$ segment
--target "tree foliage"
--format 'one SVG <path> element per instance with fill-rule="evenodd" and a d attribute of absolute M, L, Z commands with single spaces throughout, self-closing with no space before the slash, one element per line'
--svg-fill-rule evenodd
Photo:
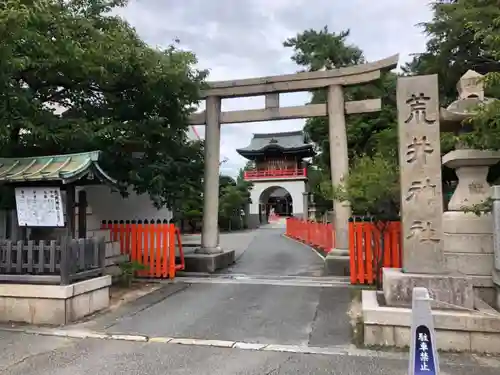
<path fill-rule="evenodd" d="M 356 158 L 351 168 L 343 186 L 337 186 L 332 189 L 331 183 L 323 183 L 322 188 L 326 194 L 330 194 L 334 199 L 342 201 L 347 201 L 352 205 L 354 215 L 371 216 L 378 220 L 383 221 L 397 220 L 399 216 L 400 206 L 400 194 L 399 167 L 396 161 L 381 154 L 376 154 L 372 156 L 364 155 Z"/>
<path fill-rule="evenodd" d="M 307 122 L 305 127 L 321 154 L 315 159 L 316 169 L 314 179 L 322 182 L 318 193 L 340 200 L 349 200 L 356 214 L 368 212 L 377 216 L 389 216 L 398 211 L 399 201 L 397 166 L 397 138 L 395 89 L 396 75 L 388 73 L 376 84 L 345 89 L 346 100 L 359 100 L 372 97 L 382 97 L 384 104 L 382 113 L 353 115 L 347 117 L 349 157 L 351 162 L 350 173 L 343 186 L 324 188 L 330 186 L 328 173 L 330 160 L 328 145 L 328 129 L 326 119 L 314 119 Z M 456 85 L 461 76 L 470 69 L 486 75 L 486 96 L 500 98 L 500 2 L 496 0 L 460 0 L 446 1 L 442 0 L 432 3 L 433 19 L 419 25 L 428 38 L 425 52 L 414 56 L 413 60 L 404 67 L 405 74 L 439 74 L 440 106 L 446 106 L 457 98 Z M 296 63 L 310 70 L 329 69 L 356 64 L 365 60 L 361 51 L 347 42 L 348 32 L 330 33 L 326 28 L 318 32 L 308 30 L 287 41 L 286 46 L 294 47 L 295 53 L 292 58 Z M 441 134 L 441 152 L 446 153 L 452 150 L 458 142 L 477 149 L 500 149 L 500 105 L 498 101 L 488 105 L 479 107 L 477 115 L 471 121 L 472 131 L 459 136 L 452 134 Z M 445 182 L 456 180 L 455 172 L 443 167 L 443 178 Z M 325 102 L 325 93 L 320 90 L 313 93 L 312 103 Z M 499 175 L 499 168 L 493 168 L 490 179 Z"/>
<path fill-rule="evenodd" d="M 236 219 L 237 223 L 240 227 L 244 225 L 242 222 L 242 212 L 244 211 L 247 204 L 251 203 L 250 196 L 253 185 L 249 182 L 245 181 L 243 177 L 244 173 L 244 168 L 239 170 L 239 175 L 236 180 L 229 176 L 220 175 L 220 192 L 219 217 L 222 222 L 222 224 L 227 223 L 228 229 L 232 229 L 234 219 Z"/>
<path fill-rule="evenodd" d="M 115 8 L 126 4 L 124 0 L 37 0 L 29 2 L 18 0 L 5 0 L 0 5 L 0 119 L 0 152 L 3 157 L 45 155 L 95 150 L 102 150 L 105 154 L 103 167 L 114 177 L 125 185 L 131 185 L 139 193 L 148 192 L 158 206 L 177 204 L 200 185 L 203 169 L 202 142 L 191 143 L 187 138 L 188 117 L 197 105 L 199 94 L 206 72 L 194 69 L 196 58 L 192 53 L 179 50 L 172 46 L 162 50 L 149 47 L 129 24 L 109 12 Z"/>
<path fill-rule="evenodd" d="M 462 75 L 470 69 L 485 75 L 486 90 L 485 94 L 490 97 L 500 99 L 500 2 L 496 0 L 455 0 L 453 1 L 436 1 L 433 5 L 433 18 L 428 22 L 420 24 L 429 38 L 424 53 L 415 55 L 414 60 L 405 67 L 406 72 L 412 74 L 439 74 L 440 96 L 441 105 L 446 105 L 457 98 L 456 84 Z M 458 136 L 442 134 L 442 151 L 447 152 L 454 148 L 457 141 L 470 148 L 496 150 L 500 149 L 500 102 L 494 102 L 488 105 L 477 107 L 477 115 L 470 120 L 470 131 Z M 478 213 L 491 209 L 491 201 L 465 209 Z M 490 169 L 489 180 L 493 181 L 500 176 L 500 169 L 498 165 Z M 450 179 L 451 171 L 445 168 L 443 175 L 443 180 Z"/>
<path fill-rule="evenodd" d="M 346 101 L 379 98 L 383 99 L 382 112 L 367 114 L 354 114 L 346 117 L 349 157 L 352 167 L 360 168 L 368 163 L 378 166 L 384 156 L 392 166 L 397 161 L 396 93 L 396 74 L 386 72 L 378 82 L 345 88 L 344 93 Z M 360 64 L 366 62 L 362 50 L 348 42 L 349 30 L 338 33 L 330 32 L 326 27 L 319 31 L 307 30 L 284 42 L 285 47 L 293 48 L 294 52 L 292 60 L 309 71 L 339 68 Z M 330 171 L 330 160 L 328 118 L 315 118 L 308 119 L 304 128 L 315 145 L 318 154 L 313 160 L 314 167 L 309 173 L 309 181 L 316 205 L 321 213 L 332 208 L 332 195 Z M 311 103 L 326 103 L 326 92 L 322 90 L 317 90 L 312 93 Z M 356 183 L 367 183 L 373 181 L 353 178 L 350 186 L 359 191 L 365 188 L 361 185 L 355 187 Z M 365 211 L 366 206 L 355 207 L 361 200 L 352 201 L 355 210 Z M 336 194 L 335 198 L 351 198 L 351 195 Z M 397 176 L 394 168 L 389 170 L 393 174 L 391 180 Z M 370 194 L 380 186 L 369 187 Z M 334 189 L 339 192 L 344 189 L 339 186 Z M 329 190 L 324 187 L 330 186 Z M 375 160 L 370 158 L 376 156 Z"/>
<path fill-rule="evenodd" d="M 382 140 L 392 139 L 396 136 L 395 127 L 396 100 L 395 96 L 396 78 L 394 74 L 388 73 L 378 82 L 370 84 L 345 88 L 345 100 L 361 100 L 371 98 L 384 98 L 382 113 L 349 115 L 347 119 L 348 145 L 351 157 L 361 153 L 373 154 Z M 308 71 L 327 70 L 360 64 L 366 62 L 363 53 L 358 47 L 348 43 L 349 30 L 338 33 L 329 31 L 326 26 L 321 31 L 307 30 L 284 42 L 284 46 L 294 50 L 292 60 Z M 330 159 L 328 129 L 328 119 L 316 117 L 306 121 L 305 130 L 314 143 L 319 154 L 315 160 L 316 164 L 329 171 L 330 167 Z M 317 90 L 312 93 L 311 104 L 326 103 L 326 90 Z"/>
<path fill-rule="evenodd" d="M 456 98 L 456 84 L 460 78 L 467 70 L 471 69 L 483 74 L 500 71 L 500 62 L 492 47 L 495 42 L 495 29 L 498 36 L 498 26 L 494 25 L 500 14 L 500 6 L 498 0 L 457 0 L 455 1 L 436 1 L 432 4 L 433 12 L 433 18 L 428 22 L 424 22 L 419 25 L 428 38 L 425 52 L 415 55 L 413 60 L 405 66 L 405 72 L 413 74 L 438 74 L 441 101 L 441 105 L 447 105 Z"/>

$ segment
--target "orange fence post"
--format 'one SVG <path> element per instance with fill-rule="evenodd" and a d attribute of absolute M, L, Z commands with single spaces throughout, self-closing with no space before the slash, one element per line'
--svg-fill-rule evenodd
<path fill-rule="evenodd" d="M 169 243 L 168 264 L 168 277 L 172 280 L 175 276 L 175 226 L 172 224 L 168 224 L 169 226 Z"/>
<path fill-rule="evenodd" d="M 366 239 L 365 246 L 365 258 L 366 276 L 365 281 L 372 285 L 374 278 L 373 270 L 373 266 L 374 252 L 379 248 L 378 243 L 378 237 L 373 238 L 377 235 L 377 231 L 373 224 L 374 223 L 363 223 L 363 226 L 366 232 L 365 241 Z"/>
<path fill-rule="evenodd" d="M 295 218 L 287 218 L 286 223 L 286 229 L 285 234 L 289 237 L 298 240 L 311 246 L 319 248 L 328 253 L 333 248 L 335 243 L 334 236 L 333 225 L 328 223 L 322 223 L 297 219 Z"/>
<path fill-rule="evenodd" d="M 178 246 L 179 248 L 180 264 L 176 265 L 176 271 L 179 270 L 184 270 L 185 268 L 185 261 L 182 244 L 180 230 L 177 228 L 175 228 L 175 230 Z"/>
<path fill-rule="evenodd" d="M 170 250 L 169 239 L 170 241 L 169 232 L 170 228 L 170 224 L 164 223 L 161 226 L 161 232 L 163 241 L 162 242 L 161 272 L 161 277 L 165 278 L 168 277 L 168 261 L 170 258 L 169 252 Z"/>
<path fill-rule="evenodd" d="M 380 263 L 384 267 L 401 268 L 401 255 L 400 222 L 392 222 L 388 224 L 384 231 L 372 222 L 351 222 L 349 229 L 350 271 L 350 280 L 352 284 L 372 284 L 382 276 L 381 268 L 377 273 L 376 269 Z"/>
<path fill-rule="evenodd" d="M 161 277 L 162 273 L 161 265 L 162 263 L 162 239 L 163 241 L 161 234 L 162 234 L 161 229 L 162 225 L 160 220 L 157 220 L 156 224 L 155 225 L 155 244 L 154 251 L 155 255 L 154 266 L 154 276 L 157 277 Z"/>
<path fill-rule="evenodd" d="M 111 240 L 115 241 L 119 241 L 121 253 L 129 255 L 131 261 L 142 264 L 146 269 L 138 272 L 138 276 L 145 276 L 158 278 L 175 277 L 176 270 L 181 270 L 185 269 L 185 261 L 180 231 L 174 224 L 169 224 L 165 219 L 162 223 L 160 220 L 147 220 L 137 222 L 133 221 L 104 221 L 101 222 L 101 229 L 110 231 Z M 176 264 L 176 240 L 178 245 L 180 257 L 180 264 Z"/>
<path fill-rule="evenodd" d="M 356 248 L 356 240 L 354 224 L 355 223 L 351 222 L 349 224 L 349 250 L 350 260 L 349 258 L 350 264 L 350 278 L 351 284 L 355 284 L 357 279 L 356 262 L 357 257 Z"/>
<path fill-rule="evenodd" d="M 362 223 L 356 223 L 356 222 L 352 224 L 354 224 L 356 240 L 356 247 L 357 269 L 357 281 L 362 284 L 364 283 L 364 275 L 365 271 L 364 264 L 364 245 L 366 241 L 363 230 Z"/>
<path fill-rule="evenodd" d="M 138 236 L 137 232 L 138 228 L 137 224 L 133 224 L 131 225 L 130 238 L 130 259 L 133 260 L 137 260 L 137 252 L 138 240 Z"/>

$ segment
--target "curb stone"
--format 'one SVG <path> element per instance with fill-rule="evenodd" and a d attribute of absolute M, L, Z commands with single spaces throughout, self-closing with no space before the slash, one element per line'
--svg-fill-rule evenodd
<path fill-rule="evenodd" d="M 80 339 L 94 339 L 164 344 L 174 344 L 190 346 L 199 346 L 258 351 L 295 353 L 304 354 L 329 355 L 356 357 L 361 357 L 380 358 L 398 360 L 408 360 L 408 353 L 404 352 L 390 352 L 356 348 L 351 345 L 344 346 L 318 347 L 301 345 L 275 344 L 265 344 L 203 339 L 158 337 L 149 337 L 145 335 L 132 335 L 92 332 L 94 331 L 54 329 L 47 328 L 33 329 L 29 329 L 6 327 L 0 327 L 0 331 L 45 336 Z M 500 368 L 500 361 L 496 358 L 481 363 L 480 359 L 485 360 L 489 358 L 473 354 L 473 358 L 478 367 Z M 455 359 L 447 358 L 449 359 L 442 358 L 442 364 L 457 364 Z"/>

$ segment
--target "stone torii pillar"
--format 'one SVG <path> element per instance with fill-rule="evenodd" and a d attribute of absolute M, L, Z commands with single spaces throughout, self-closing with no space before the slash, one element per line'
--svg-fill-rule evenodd
<path fill-rule="evenodd" d="M 344 108 L 345 108 L 343 89 L 341 85 L 333 85 L 328 87 L 327 101 L 329 126 L 330 160 L 332 186 L 342 185 L 349 172 L 347 133 Z M 351 210 L 349 202 L 343 202 L 334 200 L 334 227 L 335 241 L 334 248 L 328 255 L 327 261 L 336 261 L 338 267 L 344 268 L 348 267 L 349 258 L 349 220 L 351 216 Z M 334 273 L 343 273 L 342 270 L 333 270 Z"/>
<path fill-rule="evenodd" d="M 220 145 L 220 127 L 221 97 L 209 96 L 206 100 L 206 118 L 205 147 L 204 151 L 205 159 L 204 182 L 203 219 L 201 247 L 195 251 L 200 254 L 208 254 L 221 253 L 223 249 L 219 248 L 218 237 L 219 183 Z"/>

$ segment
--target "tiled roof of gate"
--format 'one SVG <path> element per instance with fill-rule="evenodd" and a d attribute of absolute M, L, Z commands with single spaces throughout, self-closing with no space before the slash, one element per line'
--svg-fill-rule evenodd
<path fill-rule="evenodd" d="M 290 132 L 255 134 L 250 143 L 246 148 L 237 149 L 237 153 L 261 152 L 268 148 L 275 147 L 280 148 L 286 151 L 290 151 L 312 149 L 312 145 L 306 142 L 304 131 L 292 131 Z"/>
<path fill-rule="evenodd" d="M 47 181 L 59 181 L 63 184 L 71 183 L 87 176 L 95 176 L 102 180 L 107 180 L 107 182 L 116 183 L 116 181 L 106 174 L 98 164 L 101 153 L 101 151 L 92 151 L 92 152 L 34 157 L 14 158 L 0 158 L 0 183 L 23 183 Z"/>

